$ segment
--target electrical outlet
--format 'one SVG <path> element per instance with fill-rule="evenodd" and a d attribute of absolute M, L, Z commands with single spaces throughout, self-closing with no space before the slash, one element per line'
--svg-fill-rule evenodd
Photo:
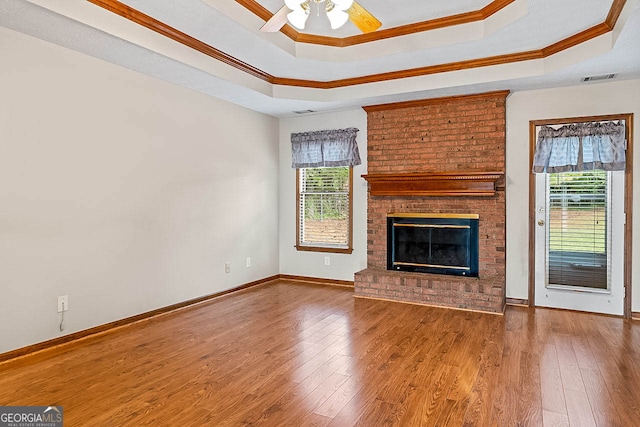
<path fill-rule="evenodd" d="M 330 266 L 330 256 L 325 256 L 324 261 L 324 265 L 326 266 Z"/>
<path fill-rule="evenodd" d="M 67 311 L 68 309 L 68 295 L 63 295 L 65 296 L 59 296 L 58 299 L 58 310 L 56 311 L 60 312 Z"/>
<path fill-rule="evenodd" d="M 231 271 L 231 262 L 229 261 L 227 262 L 225 262 L 225 273 L 230 273 Z"/>
<path fill-rule="evenodd" d="M 251 259 L 252 258 L 248 257 L 246 259 L 246 266 L 247 268 L 251 267 Z"/>

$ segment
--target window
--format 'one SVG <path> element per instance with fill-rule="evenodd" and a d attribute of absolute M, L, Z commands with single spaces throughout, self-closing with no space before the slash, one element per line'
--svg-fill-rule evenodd
<path fill-rule="evenodd" d="M 352 167 L 347 166 L 327 167 L 301 168 L 297 169 L 297 233 L 296 248 L 300 250 L 326 252 L 352 253 Z"/>
<path fill-rule="evenodd" d="M 292 167 L 296 169 L 296 202 L 297 216 L 296 249 L 306 251 L 352 253 L 352 167 L 361 164 L 356 138 L 358 129 L 354 128 L 316 131 L 291 134 L 292 150 Z"/>
<path fill-rule="evenodd" d="M 608 289 L 608 276 L 610 232 L 610 212 L 609 205 L 610 195 L 609 172 L 597 170 L 579 172 L 555 173 L 548 174 L 548 258 L 549 284 Z"/>

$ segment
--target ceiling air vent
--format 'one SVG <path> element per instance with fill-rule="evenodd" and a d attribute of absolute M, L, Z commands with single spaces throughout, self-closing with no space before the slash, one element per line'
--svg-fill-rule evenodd
<path fill-rule="evenodd" d="M 293 113 L 298 114 L 305 114 L 314 113 L 317 111 L 313 110 L 301 110 L 297 111 L 293 111 Z"/>
<path fill-rule="evenodd" d="M 616 76 L 615 72 L 614 74 L 605 74 L 601 75 L 584 77 L 581 81 L 584 82 L 595 81 L 612 79 Z"/>

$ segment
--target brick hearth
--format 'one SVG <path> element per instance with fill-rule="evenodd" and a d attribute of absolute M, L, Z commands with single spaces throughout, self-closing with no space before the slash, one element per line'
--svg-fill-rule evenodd
<path fill-rule="evenodd" d="M 380 298 L 407 302 L 495 312 L 503 312 L 505 303 L 505 247 L 506 209 L 504 189 L 499 185 L 494 196 L 368 196 L 368 229 L 367 254 L 368 268 L 355 274 L 355 295 L 360 297 Z M 368 174 L 435 173 L 505 171 L 505 107 L 507 92 L 494 92 L 485 94 L 444 98 L 380 106 L 364 107 L 368 115 Z M 387 213 L 450 213 L 479 214 L 479 278 L 473 278 L 386 270 L 386 254 L 387 244 L 386 221 Z"/>

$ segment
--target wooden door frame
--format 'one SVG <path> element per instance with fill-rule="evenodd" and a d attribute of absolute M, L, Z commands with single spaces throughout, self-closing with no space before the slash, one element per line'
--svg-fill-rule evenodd
<path fill-rule="evenodd" d="M 606 121 L 625 120 L 625 134 L 627 142 L 625 178 L 624 209 L 626 216 L 624 228 L 624 266 L 623 283 L 624 289 L 623 318 L 632 318 L 632 254 L 633 196 L 633 113 L 591 116 L 538 120 L 529 121 L 529 170 L 532 169 L 536 143 L 536 126 L 565 124 L 581 122 Z M 529 179 L 529 267 L 528 282 L 529 290 L 528 295 L 530 308 L 535 306 L 535 192 L 535 175 L 531 171 Z"/>

